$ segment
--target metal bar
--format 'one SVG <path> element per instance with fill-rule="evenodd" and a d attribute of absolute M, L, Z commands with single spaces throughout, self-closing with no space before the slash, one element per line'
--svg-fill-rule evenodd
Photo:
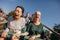
<path fill-rule="evenodd" d="M 43 23 L 43 26 L 49 30 L 54 33 L 60 37 L 60 33 L 57 32 L 51 29 L 45 25 Z"/>

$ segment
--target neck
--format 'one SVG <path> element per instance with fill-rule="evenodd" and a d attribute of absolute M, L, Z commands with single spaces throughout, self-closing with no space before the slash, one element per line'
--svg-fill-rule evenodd
<path fill-rule="evenodd" d="M 20 17 L 16 18 L 15 16 L 14 20 L 18 20 L 22 18 Z"/>
<path fill-rule="evenodd" d="M 39 25 L 40 23 L 40 21 L 35 21 L 34 23 L 35 25 Z"/>

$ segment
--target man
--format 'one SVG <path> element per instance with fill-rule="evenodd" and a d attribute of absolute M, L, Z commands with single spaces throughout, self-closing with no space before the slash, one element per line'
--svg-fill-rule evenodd
<path fill-rule="evenodd" d="M 25 18 L 26 22 L 26 25 L 28 25 L 31 21 L 32 20 L 28 11 Z"/>
<path fill-rule="evenodd" d="M 22 17 L 24 12 L 24 8 L 22 6 L 17 6 L 14 12 L 14 16 L 10 17 L 8 21 L 8 26 L 5 31 L 4 30 L 2 34 L 1 37 L 3 37 L 3 38 L 0 38 L 4 40 L 4 38 L 6 38 L 6 37 L 11 37 L 12 36 L 11 40 L 18 40 L 18 39 L 22 34 L 23 36 L 26 35 L 26 33 L 22 33 L 22 29 L 24 29 L 24 28 L 27 29 L 25 28 L 25 19 Z M 25 30 L 23 32 L 25 32 Z M 8 35 L 7 35 L 8 34 Z M 13 36 L 12 35 L 13 35 Z"/>
<path fill-rule="evenodd" d="M 27 33 L 29 33 L 29 35 L 25 37 L 25 39 L 30 40 L 43 40 L 44 39 L 44 35 L 43 26 L 41 23 L 40 19 L 41 15 L 41 12 L 40 11 L 36 11 L 34 15 L 33 16 L 33 22 L 29 24 L 27 29 Z"/>

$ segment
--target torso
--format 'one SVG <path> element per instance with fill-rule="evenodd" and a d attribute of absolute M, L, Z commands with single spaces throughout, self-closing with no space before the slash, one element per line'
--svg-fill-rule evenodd
<path fill-rule="evenodd" d="M 36 25 L 34 23 L 30 23 L 29 26 L 30 27 L 29 31 L 30 35 L 34 35 L 39 34 L 42 32 L 43 28 L 42 24 Z"/>
<path fill-rule="evenodd" d="M 23 28 L 25 27 L 25 19 L 24 18 L 22 18 L 18 20 L 13 20 L 13 19 L 11 21 L 9 21 L 9 24 L 8 27 L 10 28 L 10 30 L 17 32 L 20 31 Z M 9 25 L 11 25 L 9 26 Z"/>

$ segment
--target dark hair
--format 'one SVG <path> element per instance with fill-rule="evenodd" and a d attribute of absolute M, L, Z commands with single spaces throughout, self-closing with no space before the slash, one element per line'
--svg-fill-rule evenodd
<path fill-rule="evenodd" d="M 20 6 L 18 6 L 14 9 L 19 8 L 23 9 L 22 10 L 22 13 L 24 13 L 24 7 Z"/>
<path fill-rule="evenodd" d="M 2 9 L 0 7 L 0 13 L 2 13 Z"/>
<path fill-rule="evenodd" d="M 24 7 L 20 6 L 18 6 L 14 9 L 16 10 L 16 8 L 21 8 L 22 10 L 22 16 L 21 17 L 25 16 L 23 15 L 24 11 Z"/>
<path fill-rule="evenodd" d="M 1 7 L 0 9 L 0 13 L 6 14 L 5 13 L 2 9 Z"/>

